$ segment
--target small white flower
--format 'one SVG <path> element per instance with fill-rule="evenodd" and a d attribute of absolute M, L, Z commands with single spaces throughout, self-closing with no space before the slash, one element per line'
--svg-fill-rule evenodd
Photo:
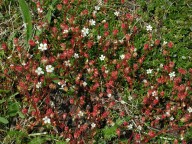
<path fill-rule="evenodd" d="M 102 62 L 105 58 L 105 57 L 106 56 L 102 55 L 99 57 Z"/>
<path fill-rule="evenodd" d="M 42 83 L 43 82 L 39 82 L 36 84 L 36 88 L 40 88 Z"/>
<path fill-rule="evenodd" d="M 65 60 L 65 65 L 70 67 L 71 65 L 70 60 L 66 61 Z"/>
<path fill-rule="evenodd" d="M 96 15 L 97 11 L 94 10 L 93 13 L 93 15 Z"/>
<path fill-rule="evenodd" d="M 66 34 L 70 31 L 66 29 L 65 29 L 63 32 L 63 34 Z"/>
<path fill-rule="evenodd" d="M 163 41 L 163 45 L 166 45 L 168 43 L 165 41 Z"/>
<path fill-rule="evenodd" d="M 91 126 L 93 128 L 95 128 L 96 124 L 94 123 L 92 123 Z"/>
<path fill-rule="evenodd" d="M 87 70 L 90 74 L 91 70 L 89 67 Z"/>
<path fill-rule="evenodd" d="M 160 64 L 160 68 L 163 68 L 163 64 Z"/>
<path fill-rule="evenodd" d="M 81 31 L 82 33 L 83 38 L 84 37 L 88 35 L 89 33 L 89 29 L 84 27 Z"/>
<path fill-rule="evenodd" d="M 27 64 L 23 61 L 21 64 L 24 66 Z"/>
<path fill-rule="evenodd" d="M 95 10 L 97 11 L 101 9 L 100 8 L 99 6 L 95 6 Z"/>
<path fill-rule="evenodd" d="M 170 116 L 170 112 L 168 110 L 166 113 L 167 116 Z"/>
<path fill-rule="evenodd" d="M 43 72 L 41 67 L 39 67 L 34 71 L 39 75 L 44 74 L 44 72 Z"/>
<path fill-rule="evenodd" d="M 160 120 L 160 117 L 158 116 L 157 115 L 156 120 Z"/>
<path fill-rule="evenodd" d="M 190 107 L 187 109 L 189 113 L 192 113 L 192 108 Z"/>
<path fill-rule="evenodd" d="M 140 125 L 136 128 L 140 131 L 142 130 L 142 127 Z"/>
<path fill-rule="evenodd" d="M 76 59 L 80 57 L 79 56 L 76 52 L 74 55 L 75 60 Z"/>
<path fill-rule="evenodd" d="M 171 118 L 170 116 L 170 120 L 173 121 L 174 119 L 173 115 Z"/>
<path fill-rule="evenodd" d="M 125 55 L 123 54 L 119 56 L 121 57 L 119 58 L 124 59 L 125 57 Z"/>
<path fill-rule="evenodd" d="M 97 37 L 97 40 L 100 40 L 101 38 L 101 36 L 99 34 Z"/>
<path fill-rule="evenodd" d="M 49 119 L 46 115 L 43 119 L 44 123 L 46 124 L 50 124 L 51 123 L 50 118 Z"/>
<path fill-rule="evenodd" d="M 128 99 L 130 101 L 133 99 L 132 96 L 129 96 Z"/>
<path fill-rule="evenodd" d="M 151 25 L 147 25 L 146 28 L 147 31 L 152 31 L 152 26 Z"/>
<path fill-rule="evenodd" d="M 38 13 L 42 13 L 43 11 L 43 9 L 41 8 L 37 8 Z"/>
<path fill-rule="evenodd" d="M 147 83 L 147 80 L 145 79 L 142 81 L 145 83 Z"/>
<path fill-rule="evenodd" d="M 110 93 L 106 95 L 109 97 L 109 99 L 112 95 Z"/>
<path fill-rule="evenodd" d="M 171 79 L 176 76 L 175 73 L 176 72 L 171 72 L 173 73 L 169 73 L 170 79 Z"/>
<path fill-rule="evenodd" d="M 110 71 L 106 70 L 105 69 L 105 73 L 108 73 Z"/>
<path fill-rule="evenodd" d="M 106 22 L 105 18 L 104 21 L 103 19 L 101 23 L 106 23 Z"/>
<path fill-rule="evenodd" d="M 147 74 L 151 74 L 152 73 L 152 69 L 148 69 L 147 72 Z"/>
<path fill-rule="evenodd" d="M 129 130 L 133 129 L 133 124 L 130 124 L 127 126 Z"/>
<path fill-rule="evenodd" d="M 157 94 L 156 90 L 155 92 L 154 90 L 152 93 L 152 96 L 156 96 Z"/>
<path fill-rule="evenodd" d="M 118 17 L 119 16 L 119 12 L 117 10 L 116 12 L 115 10 L 114 15 Z"/>
<path fill-rule="evenodd" d="M 50 73 L 52 73 L 54 71 L 54 67 L 51 65 L 47 65 L 46 67 L 46 71 Z"/>
<path fill-rule="evenodd" d="M 87 83 L 85 82 L 83 82 L 83 86 L 86 87 L 87 85 Z"/>
<path fill-rule="evenodd" d="M 38 48 L 39 50 L 43 51 L 47 50 L 47 44 L 45 43 L 43 44 L 42 42 Z"/>
<path fill-rule="evenodd" d="M 96 23 L 96 21 L 92 19 L 90 20 L 89 21 L 90 25 L 94 26 Z"/>
<path fill-rule="evenodd" d="M 81 117 L 85 114 L 81 111 L 79 111 L 78 116 Z"/>
<path fill-rule="evenodd" d="M 70 138 L 66 138 L 65 141 L 68 142 L 70 141 Z"/>

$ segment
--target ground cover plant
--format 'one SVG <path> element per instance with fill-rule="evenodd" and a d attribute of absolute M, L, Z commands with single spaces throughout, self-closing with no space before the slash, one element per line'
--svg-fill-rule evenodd
<path fill-rule="evenodd" d="M 0 142 L 5 143 L 86 143 L 174 143 L 189 143 L 192 138 L 192 97 L 192 86 L 191 41 L 190 15 L 185 13 L 190 13 L 191 4 L 188 0 L 179 2 L 169 1 L 131 1 L 121 0 L 117 1 L 111 0 L 96 1 L 88 0 L 28 0 L 8 1 L 1 2 L 1 46 L 0 55 L 1 59 L 0 110 Z M 180 22 L 185 24 L 179 26 Z M 182 19 L 178 19 L 181 14 Z"/>

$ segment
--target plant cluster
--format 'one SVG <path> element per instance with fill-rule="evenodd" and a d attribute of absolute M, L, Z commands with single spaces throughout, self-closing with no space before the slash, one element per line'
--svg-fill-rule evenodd
<path fill-rule="evenodd" d="M 185 134 L 192 125 L 191 120 L 192 104 L 192 69 L 190 66 L 184 67 L 177 66 L 175 59 L 172 55 L 175 46 L 173 42 L 164 40 L 156 37 L 156 33 L 153 26 L 149 23 L 142 21 L 141 16 L 131 9 L 127 9 L 129 3 L 122 0 L 119 2 L 110 1 L 106 0 L 102 1 L 95 1 L 69 0 L 41 1 L 33 0 L 33 9 L 32 23 L 34 30 L 33 35 L 27 22 L 26 27 L 26 37 L 21 40 L 16 37 L 13 40 L 11 45 L 4 41 L 1 46 L 4 54 L 2 69 L 4 75 L 3 82 L 4 80 L 3 88 L 14 92 L 18 92 L 17 98 L 21 103 L 22 113 L 16 123 L 16 129 L 29 133 L 40 132 L 46 132 L 53 135 L 58 135 L 70 143 L 89 143 L 116 142 L 125 141 L 131 143 L 146 143 L 158 137 L 164 140 L 173 141 L 178 144 L 181 140 L 185 144 Z"/>

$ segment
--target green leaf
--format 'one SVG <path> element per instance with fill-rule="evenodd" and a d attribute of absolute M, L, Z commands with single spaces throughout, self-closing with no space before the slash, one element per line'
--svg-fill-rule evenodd
<path fill-rule="evenodd" d="M 17 115 L 18 112 L 20 108 L 19 107 L 19 103 L 16 102 L 16 103 L 11 104 L 9 107 L 9 113 L 7 113 L 11 116 L 13 116 Z"/>
<path fill-rule="evenodd" d="M 0 93 L 6 93 L 10 92 L 10 90 L 6 90 L 0 89 Z"/>
<path fill-rule="evenodd" d="M 47 19 L 48 23 L 50 23 L 52 14 L 52 12 L 54 9 L 54 7 L 56 3 L 58 0 L 53 0 L 50 6 L 49 5 L 49 9 L 46 16 L 46 21 Z"/>
<path fill-rule="evenodd" d="M 26 23 L 27 32 L 26 37 L 27 43 L 30 38 L 31 38 L 32 34 L 32 21 L 28 5 L 27 4 L 25 1 L 26 0 L 18 0 L 19 2 L 19 4 L 22 16 L 23 16 L 24 23 Z"/>
<path fill-rule="evenodd" d="M 4 99 L 0 100 L 0 104 L 1 104 L 3 103 L 7 100 Z"/>
<path fill-rule="evenodd" d="M 9 122 L 6 118 L 2 117 L 0 117 L 0 122 L 4 124 L 8 124 Z"/>
<path fill-rule="evenodd" d="M 31 144 L 41 144 L 45 142 L 45 139 L 38 137 L 34 138 L 28 143 Z"/>
<path fill-rule="evenodd" d="M 22 119 L 26 117 L 22 114 L 24 113 L 18 112 L 20 118 L 22 118 Z"/>

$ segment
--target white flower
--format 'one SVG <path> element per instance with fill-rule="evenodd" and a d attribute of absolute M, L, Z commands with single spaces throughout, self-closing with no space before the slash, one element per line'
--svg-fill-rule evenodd
<path fill-rule="evenodd" d="M 155 92 L 154 90 L 152 93 L 152 96 L 156 96 L 157 94 L 156 90 Z"/>
<path fill-rule="evenodd" d="M 40 88 L 42 83 L 43 82 L 39 82 L 36 84 L 36 88 Z"/>
<path fill-rule="evenodd" d="M 83 36 L 84 37 L 88 35 L 89 33 L 89 29 L 84 27 L 81 31 Z"/>
<path fill-rule="evenodd" d="M 24 66 L 27 64 L 23 61 L 21 64 Z"/>
<path fill-rule="evenodd" d="M 125 57 L 125 55 L 123 54 L 119 56 L 121 57 L 119 58 L 124 59 Z"/>
<path fill-rule="evenodd" d="M 65 29 L 63 32 L 63 34 L 66 34 L 70 31 L 66 29 Z"/>
<path fill-rule="evenodd" d="M 100 40 L 101 38 L 101 36 L 99 34 L 97 37 L 97 40 Z"/>
<path fill-rule="evenodd" d="M 173 115 L 171 118 L 170 116 L 170 120 L 173 121 L 174 119 Z"/>
<path fill-rule="evenodd" d="M 140 125 L 136 128 L 140 131 L 142 130 L 142 127 Z"/>
<path fill-rule="evenodd" d="M 176 72 L 171 72 L 173 73 L 169 73 L 169 75 L 171 79 L 176 76 L 175 73 Z"/>
<path fill-rule="evenodd" d="M 117 10 L 116 12 L 115 10 L 114 15 L 118 17 L 119 16 L 119 12 Z"/>
<path fill-rule="evenodd" d="M 70 67 L 71 65 L 70 60 L 66 61 L 65 60 L 65 65 Z"/>
<path fill-rule="evenodd" d="M 47 124 L 47 123 L 50 124 L 51 123 L 50 118 L 49 119 L 46 115 L 43 119 L 44 123 Z"/>
<path fill-rule="evenodd" d="M 38 48 L 39 50 L 43 51 L 47 50 L 47 44 L 45 43 L 43 44 L 42 42 Z"/>
<path fill-rule="evenodd" d="M 34 71 L 39 75 L 44 74 L 44 72 L 43 72 L 41 67 L 39 67 Z"/>
<path fill-rule="evenodd" d="M 66 142 L 69 142 L 70 140 L 70 138 L 65 139 Z"/>
<path fill-rule="evenodd" d="M 81 117 L 85 114 L 81 111 L 79 111 L 78 116 Z"/>
<path fill-rule="evenodd" d="M 110 93 L 106 95 L 109 97 L 109 99 L 112 95 Z"/>
<path fill-rule="evenodd" d="M 189 113 L 192 113 L 192 108 L 190 107 L 187 109 Z"/>
<path fill-rule="evenodd" d="M 160 64 L 160 68 L 163 68 L 163 64 Z"/>
<path fill-rule="evenodd" d="M 167 110 L 166 114 L 169 118 L 170 115 L 170 112 L 168 111 Z"/>
<path fill-rule="evenodd" d="M 97 12 L 98 11 L 93 11 L 93 15 L 95 15 Z"/>
<path fill-rule="evenodd" d="M 97 11 L 101 9 L 100 8 L 99 6 L 95 6 L 95 10 Z"/>
<path fill-rule="evenodd" d="M 89 67 L 87 70 L 90 74 L 91 70 Z"/>
<path fill-rule="evenodd" d="M 93 128 L 95 128 L 96 124 L 94 123 L 92 123 L 91 126 Z"/>
<path fill-rule="evenodd" d="M 37 8 L 38 13 L 42 13 L 43 12 L 42 8 Z"/>
<path fill-rule="evenodd" d="M 47 65 L 46 67 L 46 71 L 50 73 L 52 73 L 54 71 L 54 67 L 51 65 Z"/>
<path fill-rule="evenodd" d="M 142 81 L 145 83 L 147 83 L 147 80 L 145 79 Z"/>
<path fill-rule="evenodd" d="M 152 73 L 152 69 L 148 69 L 147 72 L 147 74 L 151 74 Z"/>
<path fill-rule="evenodd" d="M 75 60 L 76 59 L 80 57 L 79 56 L 76 52 L 74 55 Z"/>
<path fill-rule="evenodd" d="M 133 129 L 133 124 L 130 124 L 127 126 L 129 130 Z"/>
<path fill-rule="evenodd" d="M 105 73 L 108 73 L 110 71 L 106 70 L 105 69 Z"/>
<path fill-rule="evenodd" d="M 131 97 L 133 96 L 130 96 L 128 98 L 130 102 L 133 98 Z"/>
<path fill-rule="evenodd" d="M 106 56 L 102 55 L 99 57 L 102 62 L 105 58 L 105 57 Z"/>
<path fill-rule="evenodd" d="M 151 25 L 147 25 L 146 28 L 147 31 L 152 31 L 152 26 Z"/>
<path fill-rule="evenodd" d="M 165 41 L 163 41 L 163 45 L 166 45 L 168 43 Z"/>
<path fill-rule="evenodd" d="M 86 82 L 83 82 L 83 85 L 84 87 L 88 85 L 87 84 Z"/>
<path fill-rule="evenodd" d="M 92 20 L 89 20 L 90 25 L 94 26 L 96 24 L 95 20 L 91 19 Z"/>

